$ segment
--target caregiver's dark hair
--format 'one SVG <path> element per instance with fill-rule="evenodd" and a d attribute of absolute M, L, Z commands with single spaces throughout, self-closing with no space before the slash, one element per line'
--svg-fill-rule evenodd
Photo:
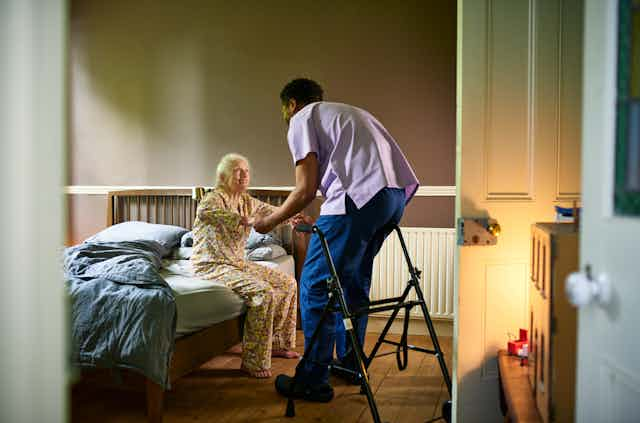
<path fill-rule="evenodd" d="M 280 98 L 283 104 L 288 103 L 290 99 L 294 99 L 299 104 L 307 104 L 323 100 L 323 89 L 318 83 L 310 79 L 304 78 L 297 78 L 285 85 L 280 94 Z"/>

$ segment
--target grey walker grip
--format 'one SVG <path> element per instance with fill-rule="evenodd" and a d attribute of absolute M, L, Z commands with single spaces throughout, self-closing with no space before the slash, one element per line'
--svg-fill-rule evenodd
<path fill-rule="evenodd" d="M 314 231 L 314 225 L 308 224 L 299 224 L 295 226 L 295 230 L 299 232 L 308 233 L 313 233 Z"/>

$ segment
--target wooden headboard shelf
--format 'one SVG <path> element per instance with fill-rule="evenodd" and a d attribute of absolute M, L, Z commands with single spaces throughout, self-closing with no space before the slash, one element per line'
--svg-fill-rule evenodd
<path fill-rule="evenodd" d="M 107 204 L 107 226 L 133 220 L 155 223 L 182 226 L 188 229 L 192 228 L 198 202 L 192 196 L 192 190 L 183 189 L 161 190 L 148 189 L 150 190 L 126 190 L 109 192 Z"/>

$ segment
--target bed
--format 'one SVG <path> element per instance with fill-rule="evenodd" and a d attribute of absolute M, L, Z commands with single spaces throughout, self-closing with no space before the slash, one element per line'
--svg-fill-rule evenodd
<path fill-rule="evenodd" d="M 245 313 L 246 309 L 244 303 L 230 288 L 218 281 L 202 279 L 194 276 L 192 266 L 189 260 L 181 259 L 164 260 L 160 273 L 162 277 L 169 285 L 173 292 L 178 312 L 176 326 L 176 338 L 183 337 L 204 329 L 215 324 L 239 317 Z M 267 261 L 254 261 L 254 263 L 294 276 L 295 272 L 294 260 L 292 255 L 286 255 Z"/>
<path fill-rule="evenodd" d="M 178 313 L 175 342 L 168 373 L 171 383 L 194 370 L 215 356 L 222 353 L 241 341 L 241 321 L 245 310 L 242 301 L 227 287 L 214 281 L 194 279 L 188 260 L 170 259 L 163 261 L 161 275 L 170 286 L 175 298 Z M 116 191 L 107 194 L 107 226 L 130 221 L 140 221 L 180 226 L 191 230 L 195 218 L 198 202 L 206 192 L 205 188 L 198 187 L 191 189 L 158 190 L 154 189 Z M 261 264 L 294 274 L 298 281 L 306 251 L 309 236 L 294 232 L 288 226 L 280 226 L 279 230 L 287 255 L 268 263 Z M 143 387 L 146 391 L 146 402 L 148 422 L 162 422 L 164 391 L 163 387 L 139 374 L 125 369 L 119 378 L 126 387 Z M 289 191 L 270 190 L 249 190 L 252 196 L 274 205 L 281 205 Z M 82 370 L 82 380 L 99 383 L 110 382 L 113 378 L 108 371 L 98 369 Z M 216 303 L 215 312 L 211 312 L 211 302 Z"/>

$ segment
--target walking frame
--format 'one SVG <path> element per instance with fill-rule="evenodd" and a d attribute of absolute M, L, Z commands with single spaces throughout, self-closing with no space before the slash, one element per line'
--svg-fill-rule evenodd
<path fill-rule="evenodd" d="M 323 232 L 316 225 L 296 225 L 296 231 L 317 234 L 331 275 L 327 280 L 328 294 L 328 301 L 324 309 L 320 320 L 312 335 L 309 345 L 305 346 L 304 354 L 296 370 L 307 360 L 311 350 L 317 339 L 322 325 L 330 313 L 341 312 L 343 317 L 343 323 L 357 363 L 356 371 L 333 365 L 337 369 L 359 381 L 361 386 L 361 393 L 366 395 L 373 419 L 375 423 L 381 423 L 379 414 L 369 381 L 367 370 L 374 358 L 394 354 L 394 352 L 376 354 L 383 343 L 396 346 L 396 359 L 399 370 L 406 369 L 408 362 L 408 351 L 412 350 L 436 356 L 451 399 L 451 379 L 419 282 L 421 271 L 413 266 L 400 228 L 394 224 L 390 226 L 391 231 L 396 230 L 411 277 L 403 293 L 399 296 L 370 302 L 369 305 L 351 312 L 346 302 L 340 282 Z M 359 316 L 393 310 L 370 355 L 366 356 L 356 334 L 355 327 Z M 410 312 L 413 307 L 420 307 L 433 345 L 433 350 L 407 344 L 407 336 Z M 386 337 L 393 322 L 403 308 L 405 315 L 402 334 L 399 342 L 387 340 Z M 447 400 L 442 406 L 442 416 L 430 420 L 426 423 L 433 422 L 442 419 L 449 423 L 451 415 L 451 401 Z M 294 398 L 288 397 L 286 417 L 295 417 Z M 417 300 L 407 300 L 412 289 L 415 289 Z M 299 372 L 297 371 L 293 381 L 292 392 L 295 392 Z"/>

